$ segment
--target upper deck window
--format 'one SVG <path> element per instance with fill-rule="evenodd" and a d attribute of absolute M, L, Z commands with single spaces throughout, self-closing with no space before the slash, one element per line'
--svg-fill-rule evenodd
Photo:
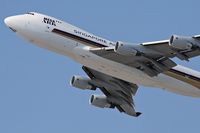
<path fill-rule="evenodd" d="M 25 14 L 33 15 L 35 14 L 31 12 Z"/>

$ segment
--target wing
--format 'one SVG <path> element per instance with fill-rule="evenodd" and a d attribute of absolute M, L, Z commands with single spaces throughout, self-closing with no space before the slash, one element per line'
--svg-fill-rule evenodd
<path fill-rule="evenodd" d="M 90 78 L 92 80 L 92 84 L 94 85 L 102 91 L 107 98 L 109 103 L 110 103 L 120 111 L 132 116 L 138 116 L 142 113 L 135 111 L 133 99 L 132 97 L 136 94 L 138 87 L 136 84 L 129 83 L 125 81 L 118 79 L 102 73 L 94 70 L 87 67 L 83 66 L 83 69 Z"/>
<path fill-rule="evenodd" d="M 187 62 L 190 58 L 200 55 L 200 50 L 199 46 L 200 46 L 198 43 L 196 46 L 194 46 L 190 49 L 189 50 L 185 49 L 178 49 L 174 48 L 169 45 L 170 41 L 173 41 L 174 36 L 172 36 L 170 40 L 159 41 L 155 42 L 151 42 L 143 43 L 142 45 L 147 48 L 159 52 L 163 54 L 163 56 L 171 58 L 176 57 L 182 60 L 187 60 Z M 200 35 L 196 35 L 196 36 L 189 38 L 191 37 L 183 37 L 181 38 L 185 38 L 187 39 L 186 42 L 188 42 L 188 40 L 192 45 L 193 41 L 197 41 L 199 44 L 200 36 Z M 180 38 L 182 37 L 177 36 L 175 36 Z M 195 40 L 191 40 L 190 42 L 190 39 L 194 39 Z"/>
<path fill-rule="evenodd" d="M 192 38 L 186 37 L 179 37 L 180 40 L 172 40 L 175 39 L 179 38 L 176 36 L 176 38 L 174 36 L 173 39 L 154 42 L 143 43 L 138 45 L 134 45 L 130 43 L 122 43 L 120 46 L 119 44 L 114 47 L 94 48 L 90 50 L 93 53 L 104 58 L 115 61 L 128 66 L 133 67 L 144 72 L 145 73 L 149 76 L 152 77 L 169 70 L 177 65 L 171 58 L 177 57 L 182 60 L 188 60 L 193 57 L 200 55 L 200 36 L 190 37 Z M 187 46 L 191 46 L 190 49 L 178 49 L 171 46 L 170 43 L 174 42 L 176 41 L 176 47 L 177 45 L 180 47 Z"/>

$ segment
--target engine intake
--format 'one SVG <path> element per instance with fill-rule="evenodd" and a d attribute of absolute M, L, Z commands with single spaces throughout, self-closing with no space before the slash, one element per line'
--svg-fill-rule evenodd
<path fill-rule="evenodd" d="M 85 77 L 77 76 L 73 76 L 70 82 L 70 84 L 74 87 L 84 90 L 88 89 L 89 90 L 94 90 L 97 88 L 89 82 L 91 82 L 91 79 Z"/>
<path fill-rule="evenodd" d="M 182 36 L 172 35 L 170 39 L 169 44 L 170 46 L 176 49 L 183 50 L 191 50 L 193 46 L 199 47 L 200 45 L 199 41 L 192 37 L 186 37 Z"/>
<path fill-rule="evenodd" d="M 92 95 L 90 99 L 90 104 L 97 107 L 102 108 L 114 108 L 112 106 L 108 101 L 106 96 L 102 95 Z"/>
<path fill-rule="evenodd" d="M 118 41 L 115 46 L 114 51 L 119 54 L 127 56 L 137 56 L 135 55 L 139 52 L 138 51 L 134 49 L 134 46 L 129 44 L 123 43 L 119 41 Z"/>

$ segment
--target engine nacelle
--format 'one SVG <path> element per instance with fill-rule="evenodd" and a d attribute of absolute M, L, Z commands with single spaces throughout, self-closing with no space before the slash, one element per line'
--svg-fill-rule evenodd
<path fill-rule="evenodd" d="M 169 45 L 174 48 L 181 50 L 192 50 L 190 49 L 194 46 L 200 46 L 199 42 L 194 38 L 192 37 L 186 37 L 174 35 L 172 35 L 169 42 Z"/>
<path fill-rule="evenodd" d="M 123 43 L 118 41 L 115 46 L 114 51 L 119 54 L 127 56 L 137 56 L 135 55 L 139 52 L 136 50 L 135 50 L 133 45 Z"/>
<path fill-rule="evenodd" d="M 111 108 L 112 107 L 110 103 L 108 101 L 106 96 L 102 95 L 92 95 L 90 99 L 90 104 L 97 107 L 104 108 Z"/>
<path fill-rule="evenodd" d="M 91 82 L 91 79 L 85 77 L 77 76 L 73 76 L 70 82 L 70 84 L 74 87 L 85 90 L 87 89 L 90 90 L 94 90 L 97 88 L 94 86 L 90 83 L 88 82 Z"/>

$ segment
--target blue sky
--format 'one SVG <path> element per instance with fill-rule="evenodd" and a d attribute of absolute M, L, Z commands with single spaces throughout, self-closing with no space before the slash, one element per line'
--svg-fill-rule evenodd
<path fill-rule="evenodd" d="M 167 0 L 169 1 L 155 0 L 148 1 L 142 0 L 122 0 L 124 1 L 106 0 L 97 1 L 91 0 L 68 0 L 46 1 L 24 0 L 17 1 L 5 0 L 1 0 L 0 11 L 0 34 L 1 38 L 0 49 L 0 132 L 3 133 L 53 133 L 57 132 L 61 133 L 72 132 L 93 132 L 97 133 L 108 132 L 133 132 L 137 133 L 148 132 L 160 132 L 164 133 L 175 132 L 180 132 L 184 133 L 193 132 L 199 132 L 200 108 L 200 100 L 198 99 L 181 96 L 157 89 L 140 86 L 135 101 L 137 110 L 143 112 L 140 118 L 136 118 L 121 114 L 117 110 L 101 109 L 89 105 L 88 100 L 91 94 L 98 94 L 101 92 L 87 91 L 83 91 L 73 88 L 69 84 L 70 78 L 74 75 L 85 75 L 81 69 L 81 65 L 68 58 L 48 51 L 34 46 L 19 38 L 4 25 L 3 19 L 8 16 L 33 11 L 39 12 L 53 16 L 75 25 L 95 34 L 114 41 L 143 42 L 167 39 L 173 34 L 184 35 L 193 35 L 200 34 L 200 19 L 199 15 L 200 9 L 200 1 L 196 0 L 185 1 L 177 0 Z M 196 57 L 188 63 L 175 60 L 179 63 L 199 71 L 200 57 Z"/>

